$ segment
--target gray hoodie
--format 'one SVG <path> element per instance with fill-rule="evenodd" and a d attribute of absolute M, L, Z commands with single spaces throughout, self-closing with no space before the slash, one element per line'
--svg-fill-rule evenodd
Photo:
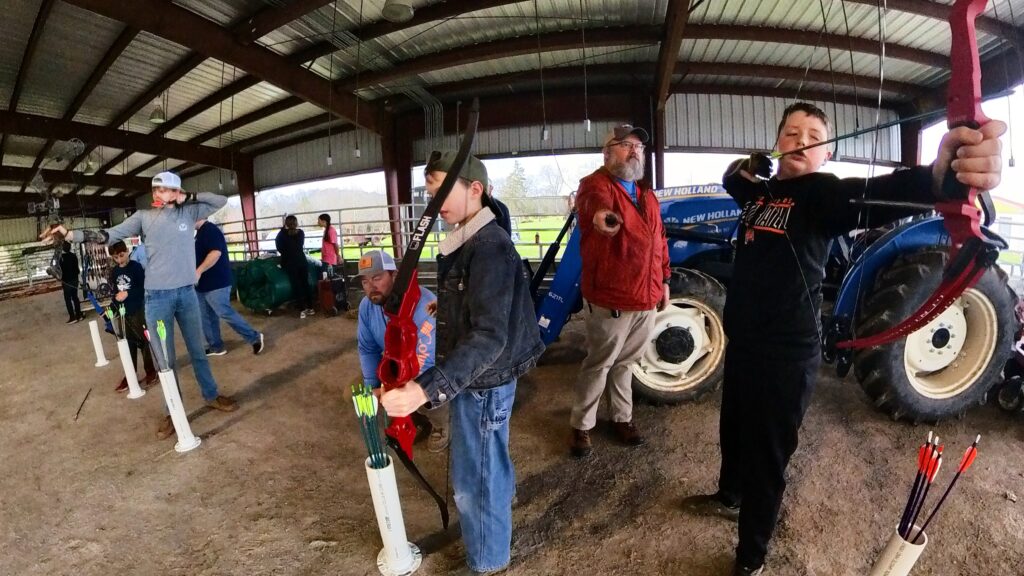
<path fill-rule="evenodd" d="M 71 231 L 67 240 L 74 242 L 92 242 L 108 244 L 134 236 L 143 235 L 145 248 L 148 258 L 145 286 L 146 290 L 165 290 L 194 285 L 196 280 L 196 265 L 194 249 L 194 227 L 197 220 L 205 219 L 228 203 L 226 197 L 211 193 L 197 193 L 195 201 L 175 206 L 138 211 L 119 225 L 98 232 L 87 230 Z"/>

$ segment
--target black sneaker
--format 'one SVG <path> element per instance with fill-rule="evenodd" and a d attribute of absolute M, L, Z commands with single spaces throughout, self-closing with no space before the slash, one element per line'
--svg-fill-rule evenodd
<path fill-rule="evenodd" d="M 227 354 L 226 349 L 222 349 L 216 350 L 211 348 L 207 348 L 205 352 L 206 356 L 222 356 Z"/>
<path fill-rule="evenodd" d="M 252 347 L 254 355 L 259 355 L 263 351 L 265 347 L 264 340 L 264 333 L 259 333 L 259 341 L 252 344 Z"/>
<path fill-rule="evenodd" d="M 79 322 L 79 319 L 77 318 L 70 318 L 64 323 L 67 324 L 73 324 Z"/>
<path fill-rule="evenodd" d="M 688 497 L 683 499 L 682 505 L 685 510 L 691 513 L 702 516 L 717 516 L 734 521 L 738 521 L 740 510 L 740 505 L 730 505 L 724 501 L 718 493 L 707 495 L 697 495 Z"/>

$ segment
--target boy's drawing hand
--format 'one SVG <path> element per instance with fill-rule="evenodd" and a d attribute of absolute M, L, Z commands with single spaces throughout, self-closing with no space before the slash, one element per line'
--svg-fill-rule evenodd
<path fill-rule="evenodd" d="M 956 180 L 964 185 L 982 190 L 990 190 L 1000 183 L 1002 166 L 1000 137 L 1007 129 L 1006 123 L 996 120 L 992 120 L 977 130 L 964 127 L 953 128 L 943 136 L 935 162 L 932 164 L 933 190 L 939 195 L 947 169 L 951 167 L 956 174 Z"/>

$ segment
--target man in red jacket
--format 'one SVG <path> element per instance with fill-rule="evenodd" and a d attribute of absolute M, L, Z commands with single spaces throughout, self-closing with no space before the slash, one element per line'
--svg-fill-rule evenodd
<path fill-rule="evenodd" d="M 646 130 L 625 124 L 617 126 L 606 136 L 603 147 L 604 166 L 580 181 L 577 204 L 581 241 L 582 270 L 581 291 L 588 304 L 589 313 L 586 324 L 588 354 L 582 364 L 575 388 L 575 400 L 570 421 L 572 427 L 571 454 L 577 457 L 587 456 L 593 450 L 589 432 L 595 426 L 598 405 L 606 385 L 610 385 L 610 414 L 615 433 L 624 444 L 636 446 L 645 442 L 632 421 L 632 382 L 631 365 L 639 358 L 653 328 L 656 312 L 668 305 L 670 271 L 667 246 L 658 201 L 653 192 L 637 184 L 644 172 L 644 144 L 649 140 Z"/>

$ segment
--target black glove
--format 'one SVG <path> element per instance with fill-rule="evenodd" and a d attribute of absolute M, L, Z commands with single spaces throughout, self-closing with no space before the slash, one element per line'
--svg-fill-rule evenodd
<path fill-rule="evenodd" d="M 723 184 L 728 184 L 738 178 L 746 179 L 740 173 L 741 170 L 756 177 L 767 179 L 771 177 L 772 171 L 772 164 L 770 159 L 766 154 L 758 152 L 753 152 L 746 158 L 739 159 L 731 163 L 723 176 Z"/>

